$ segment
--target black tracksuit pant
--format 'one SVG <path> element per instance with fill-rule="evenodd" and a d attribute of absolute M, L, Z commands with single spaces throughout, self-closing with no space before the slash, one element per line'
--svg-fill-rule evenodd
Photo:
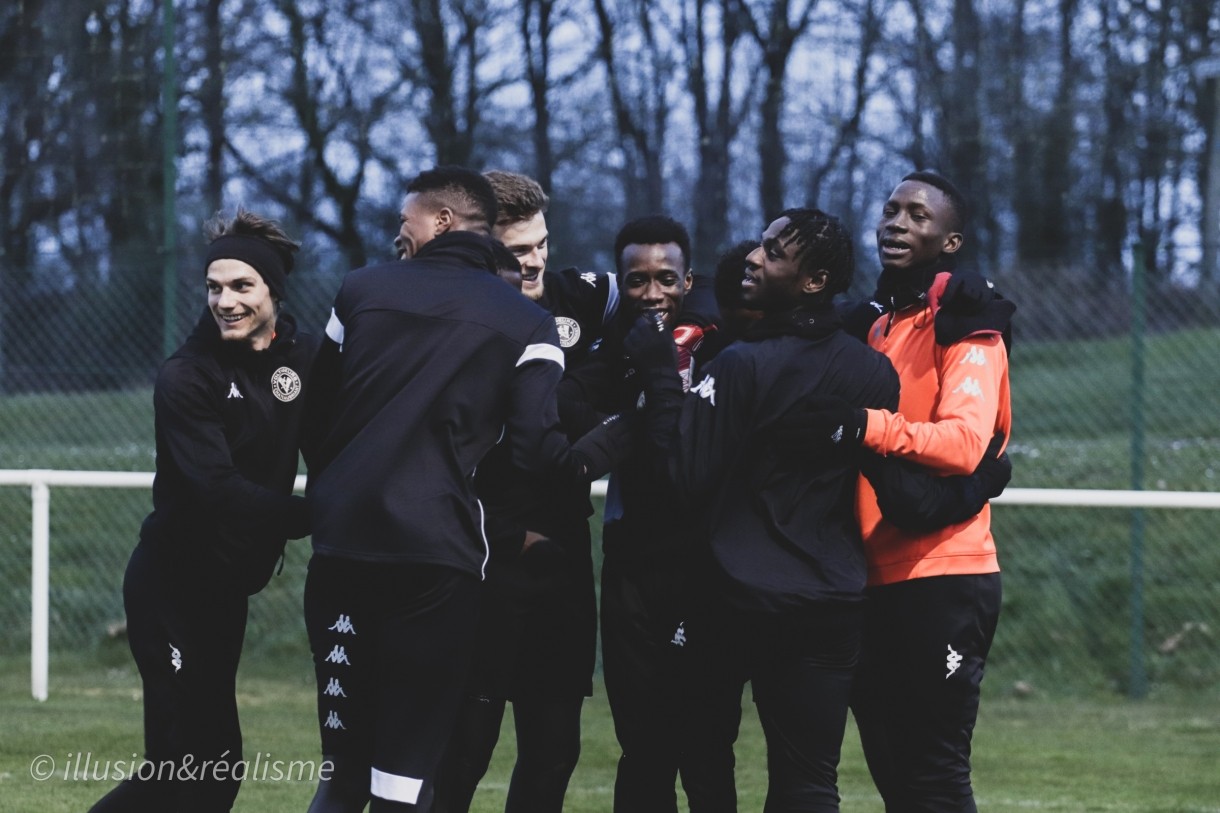
<path fill-rule="evenodd" d="M 1000 573 L 922 578 L 869 589 L 865 650 L 851 704 L 871 774 L 889 813 L 976 813 L 970 777 L 971 739 L 977 716 L 985 663 L 997 626 L 1001 600 Z"/>
<path fill-rule="evenodd" d="M 145 765 L 137 771 L 137 778 L 123 782 L 93 807 L 90 813 L 216 813 L 230 810 L 241 783 L 232 777 L 245 771 L 236 767 L 243 757 L 236 699 L 236 675 L 245 631 L 248 601 L 244 592 L 219 589 L 215 581 L 175 566 L 167 552 L 141 542 L 129 560 L 123 587 L 129 643 L 141 676 L 144 695 Z"/>
<path fill-rule="evenodd" d="M 315 554 L 310 562 L 305 591 L 305 619 L 314 662 L 318 694 L 318 716 L 323 756 L 335 766 L 331 777 L 321 782 L 310 809 L 314 813 L 359 813 L 368 803 L 370 812 L 430 809 L 436 771 L 456 720 L 471 657 L 479 604 L 477 577 L 445 566 L 357 561 Z"/>
<path fill-rule="evenodd" d="M 862 602 L 829 602 L 775 612 L 739 609 L 712 594 L 693 604 L 691 617 L 684 622 L 678 672 L 682 695 L 680 704 L 680 768 L 692 813 L 729 813 L 737 811 L 732 748 L 738 733 L 744 684 L 749 680 L 767 744 L 768 789 L 765 813 L 788 811 L 838 812 L 837 770 L 848 710 L 853 674 L 860 654 L 864 611 Z"/>

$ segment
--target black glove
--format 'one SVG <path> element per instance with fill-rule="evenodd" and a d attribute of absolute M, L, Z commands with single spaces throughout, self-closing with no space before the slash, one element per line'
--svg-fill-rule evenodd
<path fill-rule="evenodd" d="M 629 422 L 619 414 L 613 414 L 606 418 L 597 426 L 577 440 L 572 446 L 572 455 L 575 461 L 578 476 L 591 482 L 604 476 L 631 454 L 633 447 L 633 432 Z"/>
<path fill-rule="evenodd" d="M 800 402 L 778 419 L 770 434 L 771 440 L 780 448 L 793 452 L 818 454 L 845 453 L 857 449 L 862 441 L 867 424 L 867 414 L 865 410 L 853 406 L 839 397 L 818 395 Z"/>
<path fill-rule="evenodd" d="M 888 306 L 875 294 L 873 298 L 855 303 L 847 307 L 840 312 L 840 316 L 844 330 L 847 334 L 866 342 L 869 330 L 876 321 L 878 317 L 888 312 Z"/>
<path fill-rule="evenodd" d="M 1000 495 L 1011 479 L 1012 471 L 1011 461 L 1006 453 L 999 453 L 1006 439 L 1004 434 L 1000 432 L 995 434 L 976 470 L 971 475 L 977 482 L 979 490 L 986 500 Z"/>
<path fill-rule="evenodd" d="M 676 371 L 678 363 L 677 353 L 672 333 L 667 327 L 661 314 L 654 312 L 647 312 L 640 315 L 634 322 L 623 340 L 623 350 L 639 371 L 647 373 L 656 370 Z"/>
<path fill-rule="evenodd" d="M 952 274 L 940 299 L 940 308 L 958 315 L 974 315 L 980 313 L 997 295 L 993 284 L 983 276 L 973 271 L 959 271 Z"/>

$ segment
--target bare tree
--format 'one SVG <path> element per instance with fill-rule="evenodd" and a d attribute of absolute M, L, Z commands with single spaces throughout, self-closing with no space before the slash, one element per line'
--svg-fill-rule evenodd
<path fill-rule="evenodd" d="M 728 218 L 730 159 L 730 146 L 745 116 L 749 95 L 743 93 L 735 105 L 733 96 L 734 54 L 743 33 L 743 21 L 740 8 L 733 0 L 694 0 L 682 8 L 682 42 L 687 64 L 687 87 L 692 100 L 698 144 L 699 164 L 693 203 L 694 236 L 693 261 L 695 269 L 708 272 L 713 268 L 720 251 L 736 238 L 730 232 Z M 709 76 L 709 28 L 712 34 L 718 33 L 719 70 Z M 713 5 L 718 12 L 718 27 L 713 27 L 708 12 Z"/>
<path fill-rule="evenodd" d="M 766 218 L 775 215 L 785 207 L 784 175 L 788 162 L 782 129 L 786 77 L 790 58 L 798 40 L 808 29 L 817 0 L 798 0 L 795 5 L 789 0 L 773 0 L 753 3 L 748 0 L 735 0 L 743 10 L 743 20 L 748 31 L 761 50 L 766 76 L 760 110 L 758 150 L 760 164 L 759 195 L 761 208 Z"/>

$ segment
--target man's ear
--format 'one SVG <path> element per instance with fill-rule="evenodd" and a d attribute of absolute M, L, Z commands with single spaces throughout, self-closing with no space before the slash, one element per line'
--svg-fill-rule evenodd
<path fill-rule="evenodd" d="M 448 207 L 442 207 L 435 215 L 437 235 L 445 233 L 454 227 L 455 219 L 453 211 Z"/>
<path fill-rule="evenodd" d="M 684 283 L 684 291 L 690 292 L 693 284 L 693 273 L 691 269 L 688 269 L 685 276 Z"/>
<path fill-rule="evenodd" d="M 946 237 L 942 246 L 942 254 L 955 254 L 962 246 L 964 241 L 964 237 L 961 233 L 955 232 L 950 232 Z"/>
<path fill-rule="evenodd" d="M 821 291 L 826 287 L 829 277 L 829 272 L 824 269 L 817 269 L 810 274 L 804 276 L 801 289 L 802 294 L 815 294 Z"/>

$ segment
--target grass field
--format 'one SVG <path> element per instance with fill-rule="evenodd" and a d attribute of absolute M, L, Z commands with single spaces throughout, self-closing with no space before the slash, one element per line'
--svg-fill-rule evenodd
<path fill-rule="evenodd" d="M 980 809 L 988 813 L 1024 813 L 1029 810 L 1146 813 L 1220 813 L 1220 709 L 1215 702 L 1134 702 L 1117 699 L 1063 702 L 1025 701 L 988 692 L 976 737 L 975 776 Z M 6 733 L 0 740 L 0 809 L 6 813 L 55 813 L 84 810 L 113 784 L 84 777 L 105 775 L 99 764 L 128 762 L 141 751 L 139 684 L 132 668 L 97 669 L 57 663 L 50 699 L 41 705 L 29 699 L 20 659 L 9 659 L 4 666 L 0 707 Z M 317 761 L 312 688 L 306 680 L 307 662 L 243 669 L 239 690 L 247 759 Z M 617 750 L 601 685 L 584 709 L 582 758 L 570 786 L 565 810 L 575 813 L 608 812 Z M 765 747 L 752 709 L 748 702 L 737 750 L 740 810 L 761 810 L 765 789 Z M 307 807 L 314 785 L 308 781 L 246 781 L 234 810 L 255 813 L 298 813 Z M 841 768 L 842 809 L 848 813 L 881 813 L 881 806 L 868 778 L 853 729 L 848 731 Z M 492 767 L 476 797 L 474 811 L 502 811 L 514 749 L 509 717 Z M 32 768 L 42 754 L 54 760 L 51 779 L 34 781 L 31 770 L 50 768 L 45 759 Z"/>
<path fill-rule="evenodd" d="M 996 507 L 995 528 L 1006 578 L 1003 614 L 991 662 L 976 748 L 976 788 L 984 813 L 1037 810 L 1220 813 L 1220 546 L 1215 544 L 1215 512 Z M 111 783 L 61 778 L 69 754 L 89 753 L 94 761 L 128 761 L 141 749 L 139 685 L 124 640 L 107 637 L 107 626 L 121 619 L 120 575 L 150 500 L 146 492 L 56 488 L 52 500 L 52 698 L 43 705 L 29 700 L 29 492 L 0 487 L 0 720 L 0 813 L 84 810 Z M 1196 330 L 1148 339 L 1145 389 L 1135 406 L 1129 384 L 1128 340 L 1019 346 L 1013 358 L 1015 486 L 1125 488 L 1132 484 L 1132 449 L 1142 448 L 1141 481 L 1146 488 L 1216 490 L 1220 469 L 1220 389 L 1209 375 L 1220 332 Z M 144 391 L 73 396 L 43 395 L 0 398 L 0 467 L 152 470 L 151 393 Z M 309 666 L 300 625 L 300 591 L 308 545 L 290 548 L 287 568 L 254 602 L 240 697 L 248 751 L 291 761 L 316 759 Z M 607 811 L 617 751 L 601 687 L 586 707 L 584 752 L 568 796 L 569 811 Z M 1152 689 L 1144 702 L 1125 700 L 1131 668 L 1131 550 L 1138 536 L 1142 559 L 1144 621 L 1139 651 Z M 760 810 L 765 786 L 764 747 L 750 708 L 738 750 L 741 810 Z M 238 811 L 303 811 L 313 790 L 309 782 L 248 782 L 238 802 Z M 842 765 L 844 811 L 881 811 L 850 731 Z M 476 802 L 476 811 L 501 810 L 513 749 L 509 732 Z M 56 760 L 56 776 L 41 783 L 30 778 L 31 762 L 42 753 Z M 1144 423 L 1137 445 L 1131 427 L 1137 413 Z"/>

